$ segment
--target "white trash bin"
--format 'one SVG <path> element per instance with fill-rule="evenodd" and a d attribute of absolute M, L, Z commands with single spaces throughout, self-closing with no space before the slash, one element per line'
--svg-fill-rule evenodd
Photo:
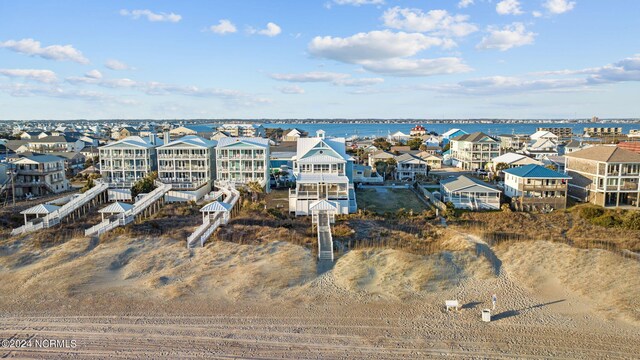
<path fill-rule="evenodd" d="M 485 322 L 490 322 L 491 320 L 491 310 L 489 309 L 483 309 L 482 312 L 482 321 Z"/>

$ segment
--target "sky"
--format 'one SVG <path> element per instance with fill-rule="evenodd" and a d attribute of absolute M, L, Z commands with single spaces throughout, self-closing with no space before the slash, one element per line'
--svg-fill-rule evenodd
<path fill-rule="evenodd" d="M 28 120 L 45 119 L 218 119 L 371 118 L 399 119 L 480 118 L 640 118 L 640 0 L 329 0 L 140 1 L 0 0 L 0 119 Z"/>

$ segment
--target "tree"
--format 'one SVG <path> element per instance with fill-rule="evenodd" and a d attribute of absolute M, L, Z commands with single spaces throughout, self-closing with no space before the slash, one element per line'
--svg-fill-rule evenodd
<path fill-rule="evenodd" d="M 264 189 L 260 183 L 256 181 L 251 181 L 246 184 L 246 189 L 250 192 L 252 197 L 252 201 L 255 202 L 259 199 L 260 194 L 264 193 Z"/>
<path fill-rule="evenodd" d="M 446 143 L 448 144 L 445 144 L 442 150 L 444 152 L 449 150 L 451 145 L 450 146 L 450 142 Z"/>
<path fill-rule="evenodd" d="M 387 151 L 390 150 L 390 149 L 392 145 L 387 139 L 380 137 L 382 138 L 378 138 L 373 141 L 373 145 L 377 148 L 381 150 Z"/>
<path fill-rule="evenodd" d="M 547 168 L 551 170 L 556 171 L 558 170 L 556 165 L 552 164 L 549 164 L 545 166 Z"/>
<path fill-rule="evenodd" d="M 140 194 L 148 193 L 152 191 L 156 188 L 155 181 L 157 178 L 157 172 L 152 172 L 148 174 L 148 175 L 134 183 L 131 189 L 131 196 L 133 200 Z"/>
<path fill-rule="evenodd" d="M 87 181 L 87 183 L 81 188 L 80 192 L 83 193 L 87 191 L 95 186 L 94 180 L 91 178 L 90 177 Z"/>
<path fill-rule="evenodd" d="M 495 166 L 496 173 L 499 174 L 500 172 L 509 168 L 509 166 L 507 163 L 501 162 L 499 164 L 498 162 Z"/>
<path fill-rule="evenodd" d="M 423 143 L 422 139 L 421 138 L 413 137 L 407 141 L 407 145 L 409 146 L 411 150 L 418 150 Z"/>
<path fill-rule="evenodd" d="M 378 173 L 382 173 L 383 175 L 384 180 L 388 180 L 387 179 L 388 174 L 389 176 L 393 174 L 397 166 L 397 162 L 395 159 L 391 158 L 386 160 L 381 160 L 377 162 L 376 163 L 376 170 Z"/>

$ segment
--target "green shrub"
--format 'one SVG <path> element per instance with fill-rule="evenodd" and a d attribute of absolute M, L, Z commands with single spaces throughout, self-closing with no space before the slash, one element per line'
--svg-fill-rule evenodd
<path fill-rule="evenodd" d="M 597 207 L 592 206 L 588 206 L 580 209 L 580 216 L 585 219 L 593 219 L 601 216 L 605 213 L 604 209 Z"/>
<path fill-rule="evenodd" d="M 630 211 L 628 215 L 624 218 L 623 223 L 623 227 L 627 229 L 634 230 L 640 230 L 640 212 L 636 211 Z"/>
<path fill-rule="evenodd" d="M 621 221 L 616 217 L 610 214 L 604 214 L 600 216 L 589 220 L 592 224 L 599 226 L 606 227 L 613 227 L 617 226 L 621 224 Z"/>

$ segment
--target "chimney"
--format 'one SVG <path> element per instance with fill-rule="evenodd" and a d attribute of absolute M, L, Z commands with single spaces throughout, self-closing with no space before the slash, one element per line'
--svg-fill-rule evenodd
<path fill-rule="evenodd" d="M 163 136 L 163 140 L 165 145 L 169 143 L 170 142 L 170 138 L 169 127 L 165 127 L 164 129 Z"/>

